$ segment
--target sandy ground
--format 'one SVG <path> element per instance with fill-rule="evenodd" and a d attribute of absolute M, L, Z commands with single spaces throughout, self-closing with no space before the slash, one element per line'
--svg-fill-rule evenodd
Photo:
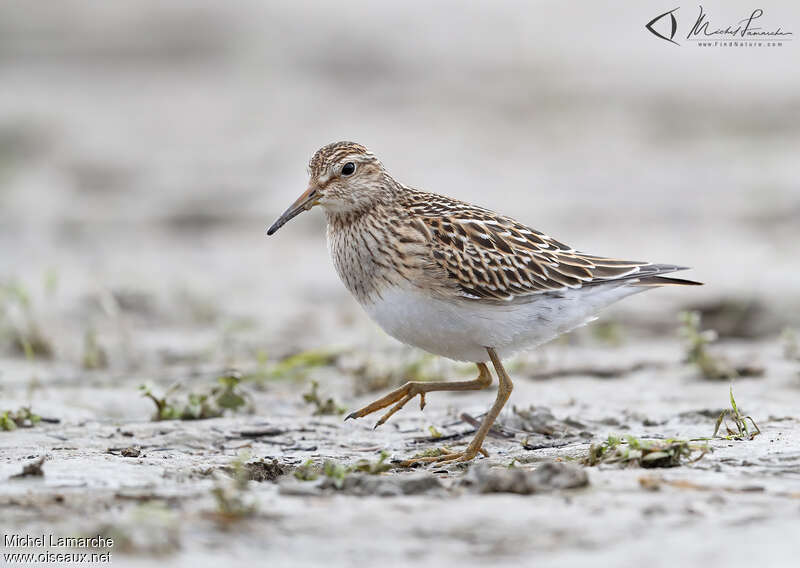
<path fill-rule="evenodd" d="M 383 449 L 395 460 L 443 444 L 455 450 L 468 441 L 472 427 L 457 418 L 463 412 L 477 416 L 489 403 L 491 393 L 431 396 L 423 414 L 413 405 L 376 431 L 366 421 L 343 423 L 340 416 L 314 417 L 296 381 L 274 381 L 254 395 L 256 415 L 195 421 L 148 421 L 151 405 L 135 398 L 137 378 L 128 377 L 104 387 L 101 371 L 76 378 L 38 376 L 47 386 L 32 401 L 44 417 L 62 416 L 62 422 L 3 434 L 1 476 L 6 479 L 37 458 L 45 455 L 44 476 L 10 480 L 1 486 L 5 532 L 105 535 L 118 539 L 112 551 L 115 565 L 146 565 L 156 560 L 183 565 L 210 565 L 224 559 L 265 558 L 277 566 L 354 564 L 372 556 L 391 566 L 423 561 L 438 565 L 520 564 L 534 560 L 540 565 L 577 566 L 594 560 L 602 565 L 696 565 L 699 561 L 741 565 L 789 566 L 794 552 L 794 535 L 800 526 L 800 433 L 793 396 L 798 386 L 798 365 L 783 362 L 773 344 L 747 343 L 727 351 L 742 356 L 754 350 L 767 354 L 768 377 L 737 380 L 734 391 L 744 411 L 752 413 L 763 433 L 750 441 L 711 440 L 710 452 L 694 463 L 666 470 L 578 465 L 590 447 L 610 434 L 648 438 L 709 438 L 717 415 L 727 404 L 725 383 L 704 381 L 675 358 L 680 346 L 636 342 L 617 348 L 613 356 L 588 347 L 554 347 L 547 352 L 557 363 L 546 369 L 568 369 L 563 378 L 541 378 L 541 364 L 517 365 L 514 405 L 500 420 L 507 437 L 491 437 L 487 446 L 492 455 L 468 467 L 456 465 L 393 471 L 377 475 L 350 473 L 341 489 L 330 486 L 324 475 L 316 481 L 299 481 L 293 473 L 308 460 L 352 466 L 365 459 L 375 463 Z M 480 475 L 537 470 L 552 462 L 565 469 L 567 488 L 534 485 L 531 495 L 501 493 Z M 318 370 L 309 374 L 326 380 L 326 392 L 353 409 L 376 395 L 352 396 L 352 386 L 331 376 L 340 371 Z M 255 508 L 252 516 L 225 521 L 211 492 L 218 486 Z M 579 360 L 597 370 L 644 360 L 652 366 L 610 378 L 583 376 L 562 362 Z M 230 465 L 244 453 L 258 479 L 241 491 L 232 489 Z M 107 417 L 115 399 L 129 405 L 117 418 Z M 445 441 L 430 439 L 429 426 L 437 428 Z M 136 451 L 129 458 L 121 455 L 127 447 Z"/>
<path fill-rule="evenodd" d="M 796 72 L 798 43 L 780 49 L 703 52 L 683 46 L 670 51 L 641 29 L 663 6 L 636 6 L 620 18 L 592 5 L 581 11 L 548 4 L 535 12 L 523 3 L 407 5 L 247 2 L 235 9 L 213 2 L 87 4 L 75 1 L 45 8 L 2 5 L 0 15 L 0 413 L 28 405 L 44 421 L 0 435 L 0 514 L 4 535 L 111 536 L 113 565 L 215 565 L 230 560 L 284 566 L 393 565 L 682 566 L 793 566 L 800 520 L 800 362 L 784 329 L 800 329 L 800 191 L 796 156 L 800 141 L 800 76 Z M 589 252 L 689 265 L 704 288 L 662 290 L 636 296 L 614 308 L 597 324 L 508 363 L 516 390 L 487 446 L 491 455 L 470 465 L 341 474 L 343 468 L 402 459 L 435 447 L 462 448 L 495 393 L 432 393 L 423 413 L 415 401 L 376 431 L 371 418 L 344 422 L 336 407 L 357 409 L 409 378 L 469 378 L 472 370 L 400 346 L 371 324 L 338 281 L 325 251 L 322 216 L 317 211 L 299 217 L 270 240 L 263 230 L 305 188 L 305 163 L 317 146 L 345 137 L 371 145 L 399 180 L 496 208 Z M 697 440 L 709 450 L 701 459 L 671 469 L 582 464 L 591 447 L 612 435 L 658 440 L 710 438 L 732 383 L 738 403 L 762 430 L 753 440 Z M 145 383 L 159 396 L 179 382 L 173 401 L 210 390 L 231 367 L 241 373 L 249 411 L 201 420 L 152 420 L 156 406 L 138 390 Z M 740 366 L 760 367 L 763 375 L 712 382 L 686 361 L 686 346 L 677 335 L 679 311 L 696 308 L 721 339 L 709 349 Z M 796 5 L 773 2 L 766 12 L 788 28 L 800 19 Z M 313 416 L 315 406 L 302 399 L 314 380 L 335 414 Z M 297 478 L 327 461 L 340 469 L 306 482 Z M 44 456 L 43 476 L 12 477 Z M 2 553 L 46 550 L 3 547 Z"/>

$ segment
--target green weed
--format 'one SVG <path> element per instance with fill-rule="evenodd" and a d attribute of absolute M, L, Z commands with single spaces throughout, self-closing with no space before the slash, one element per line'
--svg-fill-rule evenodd
<path fill-rule="evenodd" d="M 31 411 L 30 407 L 21 407 L 16 411 L 8 410 L 0 412 L 0 430 L 8 431 L 12 431 L 18 428 L 29 428 L 34 426 L 41 421 L 41 417 Z"/>
<path fill-rule="evenodd" d="M 377 461 L 371 461 L 367 459 L 358 460 L 354 465 L 349 466 L 345 466 L 331 460 L 325 460 L 321 466 L 316 465 L 311 458 L 296 469 L 293 476 L 302 481 L 313 481 L 318 479 L 321 475 L 329 479 L 337 489 L 341 489 L 348 475 L 355 473 L 366 473 L 372 475 L 377 475 L 388 471 L 392 469 L 392 465 L 386 462 L 390 454 L 385 451 L 381 451 Z"/>
<path fill-rule="evenodd" d="M 392 468 L 391 464 L 385 462 L 389 456 L 389 453 L 385 451 L 381 451 L 378 460 L 374 462 L 364 459 L 358 460 L 355 465 L 351 467 L 351 471 L 361 472 L 376 475 L 388 471 Z"/>
<path fill-rule="evenodd" d="M 438 457 L 453 453 L 453 452 L 450 448 L 446 446 L 440 447 L 434 447 L 428 448 L 414 455 L 411 459 L 419 458 L 434 457 Z"/>
<path fill-rule="evenodd" d="M 431 438 L 437 439 L 442 437 L 443 434 L 434 426 L 431 424 L 428 428 Z"/>
<path fill-rule="evenodd" d="M 229 372 L 217 378 L 217 384 L 212 387 L 205 392 L 190 392 L 186 394 L 184 400 L 176 400 L 173 396 L 181 387 L 177 385 L 169 388 L 163 396 L 156 396 L 147 385 L 139 386 L 143 396 L 150 399 L 156 405 L 156 411 L 153 417 L 153 421 L 168 420 L 191 420 L 221 417 L 226 411 L 239 412 L 246 410 L 252 406 L 249 400 L 249 395 L 240 390 L 241 377 L 235 372 Z"/>
<path fill-rule="evenodd" d="M 51 359 L 53 355 L 52 342 L 41 332 L 41 327 L 36 320 L 32 306 L 31 296 L 23 286 L 15 281 L 7 284 L 0 284 L 0 337 L 6 339 L 10 344 L 13 350 L 31 360 L 38 358 Z"/>
<path fill-rule="evenodd" d="M 711 354 L 707 346 L 717 340 L 717 332 L 713 330 L 701 331 L 701 314 L 696 311 L 684 311 L 679 314 L 679 318 L 682 325 L 679 330 L 679 334 L 684 340 L 686 344 L 686 362 L 696 366 L 705 378 L 713 380 L 726 380 L 738 376 L 736 370 L 721 358 Z"/>
<path fill-rule="evenodd" d="M 337 489 L 341 489 L 343 487 L 345 479 L 351 471 L 351 469 L 331 460 L 326 460 L 323 465 L 323 474 L 330 480 Z"/>
<path fill-rule="evenodd" d="M 670 439 L 664 440 L 641 440 L 632 436 L 626 437 L 625 441 L 616 436 L 609 435 L 607 440 L 600 444 L 591 444 L 589 453 L 582 461 L 583 465 L 594 466 L 600 464 L 620 464 L 626 466 L 637 466 L 645 468 L 658 468 L 679 466 L 686 462 L 694 462 L 700 459 L 711 449 L 706 445 L 697 445 L 685 440 Z M 696 451 L 700 455 L 693 457 Z"/>
<path fill-rule="evenodd" d="M 760 433 L 760 429 L 755 422 L 752 417 L 742 415 L 735 400 L 731 386 L 729 391 L 730 409 L 726 409 L 721 413 L 717 419 L 712 437 L 716 437 L 721 427 L 724 423 L 727 435 L 721 437 L 730 440 L 751 440 Z M 749 420 L 753 428 L 752 432 L 748 427 L 747 420 Z M 734 429 L 729 425 L 729 421 L 733 423 Z"/>
<path fill-rule="evenodd" d="M 324 400 L 319 396 L 318 389 L 319 385 L 317 381 L 312 381 L 309 392 L 303 394 L 302 396 L 305 403 L 312 405 L 316 408 L 313 413 L 314 416 L 327 415 L 342 415 L 346 410 L 345 408 L 338 405 L 331 396 Z"/>
<path fill-rule="evenodd" d="M 319 477 L 320 471 L 314 463 L 313 459 L 309 459 L 294 470 L 294 477 L 301 481 L 311 481 L 315 480 Z"/>

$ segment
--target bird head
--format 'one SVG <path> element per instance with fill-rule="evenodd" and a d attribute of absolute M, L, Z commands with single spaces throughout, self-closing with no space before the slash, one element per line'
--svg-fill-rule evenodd
<path fill-rule="evenodd" d="M 315 153 L 309 164 L 310 179 L 308 188 L 273 224 L 266 233 L 270 236 L 295 216 L 320 204 L 327 212 L 345 214 L 368 209 L 381 201 L 385 196 L 386 184 L 382 182 L 387 178 L 382 164 L 366 147 L 353 142 L 336 142 L 323 147 Z"/>

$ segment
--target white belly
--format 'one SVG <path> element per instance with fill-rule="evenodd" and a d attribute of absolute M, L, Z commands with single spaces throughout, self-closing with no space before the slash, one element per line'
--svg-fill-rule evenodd
<path fill-rule="evenodd" d="M 598 286 L 566 291 L 563 296 L 542 295 L 529 302 L 504 305 L 492 305 L 466 301 L 449 301 L 426 296 L 412 289 L 397 287 L 381 290 L 382 300 L 363 304 L 366 311 L 388 334 L 405 343 L 454 360 L 479 362 L 489 360 L 485 347 L 494 347 L 502 359 L 521 350 L 538 346 L 593 319 L 598 311 L 617 300 L 644 289 L 616 284 L 612 287 Z"/>

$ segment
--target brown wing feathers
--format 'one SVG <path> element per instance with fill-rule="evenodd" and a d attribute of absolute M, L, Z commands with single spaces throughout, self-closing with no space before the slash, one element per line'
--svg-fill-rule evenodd
<path fill-rule="evenodd" d="M 580 253 L 540 232 L 525 226 L 509 218 L 498 216 L 486 210 L 455 201 L 436 214 L 430 208 L 438 209 L 433 202 L 448 198 L 426 194 L 433 198 L 416 202 L 414 209 L 430 234 L 433 259 L 444 269 L 466 298 L 509 301 L 517 297 L 603 283 L 615 280 L 636 280 L 636 285 L 697 284 L 691 281 L 659 277 L 659 275 L 684 269 L 678 266 L 612 259 Z"/>

